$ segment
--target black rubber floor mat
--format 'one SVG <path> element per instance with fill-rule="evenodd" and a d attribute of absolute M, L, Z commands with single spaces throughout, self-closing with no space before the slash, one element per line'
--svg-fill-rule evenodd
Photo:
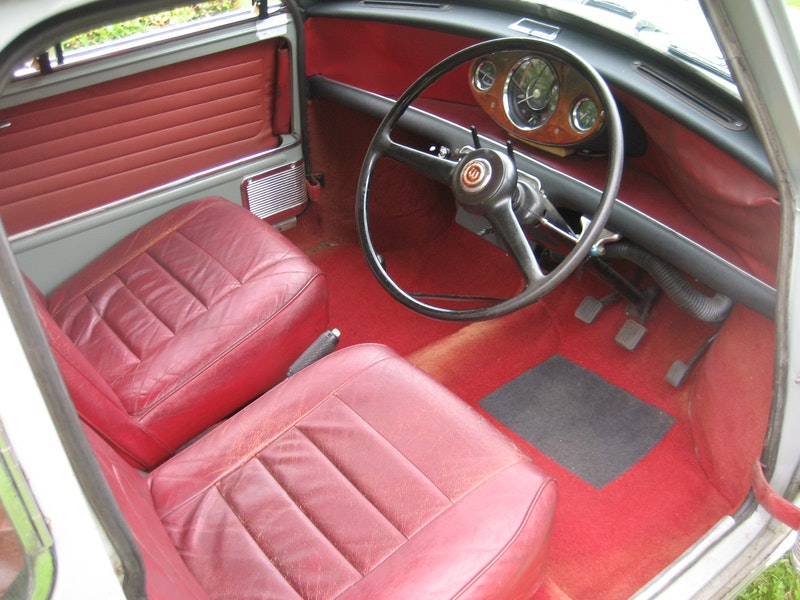
<path fill-rule="evenodd" d="M 596 488 L 600 489 L 632 467 L 660 441 L 674 422 L 674 418 L 617 387 L 560 355 L 556 355 L 501 387 L 480 401 L 483 408 L 538 449 Z"/>

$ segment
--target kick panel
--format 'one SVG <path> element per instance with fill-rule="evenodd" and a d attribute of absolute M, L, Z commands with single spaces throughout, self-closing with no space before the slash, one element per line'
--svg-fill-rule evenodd
<path fill-rule="evenodd" d="M 301 212 L 307 203 L 307 190 L 306 186 L 304 162 L 302 160 L 289 165 L 252 176 L 244 180 L 242 184 L 242 197 L 244 206 L 257 216 L 272 223 L 277 223 Z"/>

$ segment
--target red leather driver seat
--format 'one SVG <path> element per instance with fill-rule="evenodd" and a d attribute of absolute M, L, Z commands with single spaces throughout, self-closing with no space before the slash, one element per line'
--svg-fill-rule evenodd
<path fill-rule="evenodd" d="M 364 599 L 531 598 L 544 576 L 556 495 L 555 483 L 502 434 L 450 392 L 383 346 L 365 345 L 337 351 L 282 383 L 144 477 L 124 462 L 103 440 L 88 430 L 92 446 L 143 554 L 149 598 L 242 598 Z"/>
<path fill-rule="evenodd" d="M 178 447 L 282 380 L 289 366 L 328 325 L 327 290 L 324 276 L 306 256 L 274 229 L 239 206 L 220 198 L 209 198 L 185 204 L 161 216 L 124 239 L 45 298 L 31 285 L 33 300 L 79 415 L 135 467 L 149 469 L 173 454 Z"/>

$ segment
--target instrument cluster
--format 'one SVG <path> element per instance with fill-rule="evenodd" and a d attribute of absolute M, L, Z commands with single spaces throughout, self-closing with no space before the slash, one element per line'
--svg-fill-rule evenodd
<path fill-rule="evenodd" d="M 500 125 L 518 139 L 564 154 L 592 138 L 602 130 L 605 118 L 605 111 L 594 88 L 578 69 L 567 63 L 547 55 L 518 52 L 499 52 L 473 61 L 470 70 L 471 90 L 479 105 Z"/>

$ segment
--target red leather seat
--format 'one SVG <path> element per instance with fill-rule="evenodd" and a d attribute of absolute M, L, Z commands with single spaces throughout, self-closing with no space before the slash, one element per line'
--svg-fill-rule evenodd
<path fill-rule="evenodd" d="M 135 466 L 148 469 L 170 456 L 181 445 L 280 381 L 293 361 L 327 326 L 327 290 L 323 274 L 278 232 L 242 208 L 218 197 L 187 203 L 159 217 L 120 242 L 45 298 L 35 289 L 32 294 L 60 368 L 79 414 Z"/>
<path fill-rule="evenodd" d="M 556 497 L 555 483 L 505 437 L 451 393 L 383 346 L 365 345 L 340 350 L 297 374 L 273 389 L 144 477 L 122 461 L 104 441 L 90 432 L 90 441 L 143 553 L 149 598 L 212 597 L 245 598 L 368 599 L 529 598 L 542 582 Z"/>

